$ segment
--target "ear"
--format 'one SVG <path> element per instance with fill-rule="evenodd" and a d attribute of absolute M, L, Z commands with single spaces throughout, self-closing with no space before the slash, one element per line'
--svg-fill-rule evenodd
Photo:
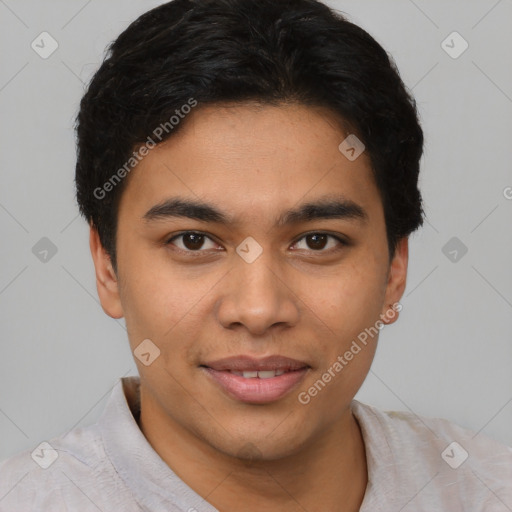
<path fill-rule="evenodd" d="M 396 250 L 388 271 L 388 281 L 386 287 L 386 291 L 384 304 L 381 316 L 381 320 L 386 324 L 393 324 L 398 318 L 399 312 L 402 308 L 399 302 L 405 290 L 406 286 L 409 250 L 408 245 L 408 237 L 401 239 L 398 243 Z"/>
<path fill-rule="evenodd" d="M 90 224 L 90 248 L 95 268 L 97 290 L 101 305 L 105 313 L 111 317 L 117 319 L 124 316 L 119 293 L 118 280 L 111 263 L 111 258 L 102 246 L 97 230 Z"/>

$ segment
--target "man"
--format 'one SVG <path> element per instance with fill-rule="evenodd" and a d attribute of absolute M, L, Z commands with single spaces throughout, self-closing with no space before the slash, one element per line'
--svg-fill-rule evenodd
<path fill-rule="evenodd" d="M 424 141 L 415 106 L 386 52 L 365 32 L 315 0 L 174 0 L 143 15 L 118 37 L 83 98 L 78 119 L 77 197 L 81 212 L 90 224 L 90 244 L 102 308 L 112 318 L 124 318 L 140 376 L 119 381 L 98 423 L 49 441 L 34 454 L 21 454 L 0 466 L 0 510 L 205 511 L 324 511 L 512 510 L 512 449 L 443 420 L 421 418 L 409 413 L 387 413 L 353 400 L 372 364 L 380 329 L 398 319 L 407 276 L 408 236 L 424 222 L 418 175 Z"/>

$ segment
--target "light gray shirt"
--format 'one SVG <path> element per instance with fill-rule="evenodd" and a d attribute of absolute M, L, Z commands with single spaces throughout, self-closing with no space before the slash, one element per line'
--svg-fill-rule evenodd
<path fill-rule="evenodd" d="M 174 473 L 152 448 L 139 428 L 136 420 L 139 414 L 139 378 L 127 377 L 117 382 L 99 420 L 91 426 L 79 428 L 42 444 L 32 452 L 21 453 L 0 464 L 0 512 L 52 511 L 109 512 L 155 511 L 162 512 L 219 512 Z M 365 512 L 459 512 L 512 512 L 512 449 L 444 420 L 420 417 L 408 412 L 386 412 L 354 400 L 352 410 L 362 430 L 367 459 L 368 483 L 361 510 Z"/>

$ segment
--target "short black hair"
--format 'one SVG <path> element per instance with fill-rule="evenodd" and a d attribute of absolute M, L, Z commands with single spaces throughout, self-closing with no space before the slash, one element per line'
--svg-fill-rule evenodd
<path fill-rule="evenodd" d="M 126 176 L 141 157 L 136 151 L 150 140 L 154 144 L 165 140 L 186 125 L 185 113 L 197 105 L 254 102 L 264 105 L 278 105 L 291 102 L 308 106 L 329 108 L 365 145 L 383 204 L 390 258 L 394 255 L 397 243 L 423 224 L 422 198 L 418 186 L 420 162 L 423 151 L 423 135 L 414 98 L 407 90 L 392 58 L 367 32 L 318 0 L 173 0 L 147 12 L 134 21 L 109 47 L 102 65 L 93 77 L 81 102 L 76 124 L 77 140 L 76 189 L 80 212 L 99 233 L 100 240 L 116 268 L 116 237 L 119 200 L 126 184 Z"/>

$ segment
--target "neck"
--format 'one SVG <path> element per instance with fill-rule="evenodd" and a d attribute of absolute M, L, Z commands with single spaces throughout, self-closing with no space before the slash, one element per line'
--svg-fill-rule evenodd
<path fill-rule="evenodd" d="M 190 487 L 218 510 L 243 510 L 247 512 L 259 512 L 264 509 L 270 512 L 289 512 L 294 511 L 322 512 L 359 511 L 367 485 L 367 469 L 364 443 L 360 428 L 349 407 L 340 420 L 298 452 L 284 458 L 269 460 L 247 457 L 243 459 L 233 457 L 219 451 L 180 425 L 158 408 L 157 404 L 141 389 L 141 403 L 140 428 L 151 445 L 172 470 Z"/>

